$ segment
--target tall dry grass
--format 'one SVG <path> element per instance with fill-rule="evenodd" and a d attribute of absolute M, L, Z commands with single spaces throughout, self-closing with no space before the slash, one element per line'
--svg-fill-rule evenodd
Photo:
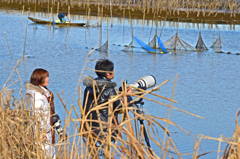
<path fill-rule="evenodd" d="M 87 57 L 74 94 L 73 101 L 78 91 L 78 97 L 77 101 L 78 105 L 71 104 L 71 106 L 67 106 L 61 96 L 57 94 L 64 108 L 67 115 L 65 119 L 64 132 L 69 134 L 67 140 L 62 141 L 60 137 L 57 143 L 53 145 L 57 150 L 56 154 L 57 158 L 74 158 L 78 159 L 82 158 L 102 158 L 98 155 L 101 151 L 106 158 L 167 158 L 173 156 L 180 158 L 183 156 L 178 150 L 175 143 L 172 139 L 168 127 L 169 124 L 176 126 L 181 131 L 188 133 L 179 126 L 170 121 L 170 114 L 172 109 L 201 118 L 201 117 L 172 106 L 172 102 L 177 103 L 174 99 L 174 92 L 177 80 L 177 75 L 175 79 L 171 99 L 157 94 L 158 90 L 170 80 L 164 81 L 153 88 L 148 90 L 140 90 L 136 91 L 131 95 L 135 98 L 131 103 L 141 99 L 152 101 L 160 106 L 169 107 L 168 118 L 163 118 L 151 115 L 147 113 L 140 114 L 135 111 L 140 108 L 132 107 L 128 107 L 127 99 L 128 93 L 125 85 L 122 84 L 123 90 L 104 104 L 94 105 L 91 111 L 97 111 L 107 108 L 109 113 L 109 119 L 114 119 L 114 113 L 119 110 L 122 114 L 119 123 L 114 125 L 110 122 L 97 121 L 100 125 L 100 133 L 104 139 L 94 133 L 91 128 L 93 120 L 87 119 L 82 101 L 82 88 L 78 85 L 83 79 L 88 77 L 83 76 L 83 69 L 91 69 L 86 67 L 86 63 L 93 60 L 88 60 L 93 52 L 93 49 Z M 42 145 L 51 143 L 42 143 L 41 137 L 45 132 L 39 131 L 38 124 L 39 119 L 35 116 L 30 114 L 30 109 L 27 104 L 29 98 L 25 98 L 25 94 L 22 90 L 22 84 L 21 77 L 16 66 L 23 60 L 20 58 L 0 92 L 0 128 L 2 131 L 0 134 L 0 155 L 4 158 L 51 158 L 42 150 Z M 223 138 L 215 140 L 228 143 L 229 147 L 224 155 L 225 159 L 229 156 L 238 156 L 240 151 L 239 146 L 239 127 L 237 122 L 237 129 L 233 136 L 232 141 Z M 150 143 L 155 145 L 153 149 L 147 146 L 144 136 L 144 128 L 142 124 L 138 128 L 140 134 L 136 137 L 136 128 L 132 123 L 138 119 L 143 119 L 145 124 Z M 19 81 L 21 82 L 21 86 L 18 98 L 14 99 L 12 95 L 12 90 L 8 88 Z M 202 138 L 212 139 L 202 135 L 199 135 L 194 148 L 193 159 L 205 154 L 198 155 L 198 150 Z M 117 100 L 121 100 L 123 107 L 113 111 L 113 103 Z M 157 101 L 145 96 L 147 95 L 155 96 L 159 99 L 164 99 L 168 104 Z M 19 74 L 19 79 L 15 81 L 10 80 L 13 73 Z M 165 133 L 164 138 L 160 138 L 158 132 L 161 131 Z M 117 131 L 116 136 L 112 136 L 112 132 Z M 112 143 L 110 138 L 114 138 L 116 142 Z M 165 122 L 167 126 L 165 127 L 160 123 Z M 100 147 L 95 146 L 97 142 L 100 143 Z M 94 100 L 97 101 L 97 97 L 95 93 Z M 72 113 L 76 114 L 75 118 L 72 117 Z M 106 128 L 107 134 L 102 130 Z M 76 111 L 79 107 L 80 112 Z M 92 85 L 95 85 L 94 80 Z"/>

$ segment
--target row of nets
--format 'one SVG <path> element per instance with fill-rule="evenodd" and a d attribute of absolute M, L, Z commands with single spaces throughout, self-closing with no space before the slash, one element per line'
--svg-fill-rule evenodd
<path fill-rule="evenodd" d="M 157 36 L 153 36 L 155 37 L 150 41 L 148 45 L 153 48 L 155 49 L 160 48 L 160 49 L 165 47 L 166 48 L 170 50 L 174 50 L 189 51 L 207 51 L 208 49 L 203 40 L 201 34 L 201 32 L 199 32 L 199 35 L 197 43 L 195 47 L 195 48 L 184 41 L 178 36 L 178 33 L 176 33 L 173 37 L 166 41 L 162 44 L 161 45 L 161 41 L 159 38 L 159 44 L 157 44 Z M 220 34 L 218 38 L 215 42 L 211 47 L 212 48 L 222 48 L 221 38 Z M 161 46 L 158 45 L 160 44 Z M 164 51 L 163 48 L 162 50 Z"/>
<path fill-rule="evenodd" d="M 175 35 L 168 40 L 162 43 L 162 42 L 158 36 L 156 34 L 153 38 L 148 44 L 145 43 L 139 39 L 137 37 L 133 36 L 133 40 L 123 51 L 127 52 L 131 52 L 135 51 L 140 52 L 145 51 L 143 52 L 158 53 L 168 53 L 168 50 L 172 50 L 189 51 L 207 51 L 208 49 L 203 40 L 201 34 L 201 32 L 199 32 L 199 35 L 197 43 L 195 47 L 195 48 L 184 41 L 178 36 L 178 31 Z M 220 34 L 218 38 L 215 42 L 211 47 L 212 48 L 222 48 L 221 38 Z M 98 49 L 98 50 L 102 52 L 108 52 L 108 41 L 103 45 Z"/>

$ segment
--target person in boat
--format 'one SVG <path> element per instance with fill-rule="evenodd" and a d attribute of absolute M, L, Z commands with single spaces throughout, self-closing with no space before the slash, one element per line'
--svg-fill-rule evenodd
<path fill-rule="evenodd" d="M 55 130 L 53 126 L 52 118 L 55 111 L 54 104 L 54 97 L 51 91 L 46 88 L 48 87 L 45 87 L 49 85 L 49 75 L 48 71 L 40 68 L 39 69 L 35 69 L 32 74 L 29 82 L 25 84 L 27 90 L 26 93 L 26 99 L 32 115 L 36 117 L 38 121 L 33 121 L 39 123 L 38 128 L 39 126 L 38 130 L 35 129 L 37 129 L 37 125 L 36 125 L 32 128 L 36 131 L 34 132 L 39 131 L 41 139 L 39 140 L 41 140 L 39 144 L 41 144 L 44 151 L 45 151 L 47 159 L 48 158 L 54 158 L 55 156 L 55 149 L 53 145 L 54 143 L 55 145 Z"/>
<path fill-rule="evenodd" d="M 66 23 L 67 20 L 66 16 L 67 18 L 67 13 L 60 13 L 59 12 L 58 17 L 61 22 L 62 23 Z"/>
<path fill-rule="evenodd" d="M 83 109 L 85 110 L 85 115 L 86 115 L 90 112 L 88 116 L 87 117 L 87 119 L 92 119 L 94 121 L 92 122 L 87 125 L 91 125 L 91 130 L 93 130 L 96 136 L 100 136 L 100 139 L 104 139 L 104 135 L 107 131 L 106 127 L 105 129 L 104 127 L 103 131 L 101 134 L 100 126 L 98 120 L 99 119 L 104 122 L 108 122 L 108 108 L 100 109 L 97 111 L 93 111 L 94 105 L 98 105 L 106 103 L 110 98 L 116 95 L 117 95 L 116 88 L 115 88 L 117 84 L 116 83 L 111 81 L 114 77 L 114 63 L 106 59 L 103 60 L 100 60 L 96 62 L 95 68 L 95 72 L 98 77 L 94 79 L 93 78 L 88 76 L 84 79 L 83 83 L 86 87 L 84 91 Z M 113 103 L 113 111 L 114 109 L 115 111 L 114 116 L 112 121 L 112 124 L 116 125 L 116 121 L 118 121 L 118 113 L 120 113 L 116 111 L 118 109 L 122 108 L 121 102 L 122 101 L 118 100 Z M 115 142 L 114 136 L 115 137 L 117 133 L 117 131 L 116 131 L 112 133 L 113 138 L 112 136 L 111 142 Z M 127 100 L 128 104 L 132 99 L 132 96 L 127 96 Z M 128 93 L 132 93 L 134 91 L 130 88 L 129 87 L 128 92 Z M 94 91 L 93 85 L 93 81 L 96 85 L 95 84 L 96 88 Z M 97 98 L 97 103 L 95 103 L 95 102 Z M 114 117 L 115 117 L 116 120 L 114 120 Z M 102 123 L 103 127 L 105 126 Z M 94 122 L 95 119 L 96 122 Z M 86 124 L 85 127 L 86 129 Z"/>

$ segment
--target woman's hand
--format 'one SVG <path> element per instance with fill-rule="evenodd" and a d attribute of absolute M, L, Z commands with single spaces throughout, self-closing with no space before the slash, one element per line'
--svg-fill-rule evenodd
<path fill-rule="evenodd" d="M 47 134 L 43 134 L 41 137 L 41 142 L 44 143 L 47 141 Z"/>

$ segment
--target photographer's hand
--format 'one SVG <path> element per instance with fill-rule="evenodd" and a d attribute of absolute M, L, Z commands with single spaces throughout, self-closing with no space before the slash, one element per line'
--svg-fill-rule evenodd
<path fill-rule="evenodd" d="M 132 92 L 133 94 L 133 90 L 132 87 L 129 87 L 127 93 L 131 94 Z"/>
<path fill-rule="evenodd" d="M 63 141 L 67 140 L 68 137 L 66 133 L 63 132 L 60 136 L 60 140 Z"/>

